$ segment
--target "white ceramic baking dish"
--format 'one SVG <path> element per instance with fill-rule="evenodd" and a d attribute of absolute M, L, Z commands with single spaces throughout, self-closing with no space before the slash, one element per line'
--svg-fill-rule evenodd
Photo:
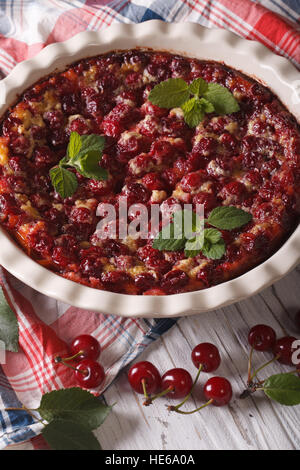
<path fill-rule="evenodd" d="M 165 23 L 154 20 L 139 24 L 117 24 L 99 32 L 83 32 L 64 42 L 49 45 L 33 58 L 17 65 L 7 78 L 0 82 L 0 117 L 23 91 L 41 78 L 57 70 L 62 70 L 73 61 L 118 49 L 128 49 L 137 47 L 145 47 L 179 53 L 191 57 L 220 61 L 253 77 L 269 87 L 295 116 L 300 120 L 300 101 L 297 95 L 297 86 L 299 82 L 299 73 L 289 61 L 272 53 L 265 47 L 255 42 L 245 40 L 225 30 L 209 29 L 191 23 Z M 280 249 L 266 261 L 238 278 L 204 290 L 166 296 L 137 296 L 120 294 L 102 291 L 83 286 L 63 278 L 41 266 L 26 255 L 0 227 L 0 264 L 16 277 L 40 292 L 78 307 L 110 314 L 116 314 L 129 317 L 172 317 L 208 311 L 241 300 L 258 292 L 276 281 L 286 274 L 299 262 L 300 244 L 300 227 L 298 227 Z"/>

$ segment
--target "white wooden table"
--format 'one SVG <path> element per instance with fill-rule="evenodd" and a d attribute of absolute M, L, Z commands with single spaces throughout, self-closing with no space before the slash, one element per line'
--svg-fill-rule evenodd
<path fill-rule="evenodd" d="M 149 407 L 142 406 L 142 396 L 138 396 L 130 389 L 125 370 L 104 395 L 109 404 L 117 402 L 112 412 L 97 434 L 104 450 L 154 450 L 237 449 L 244 450 L 281 449 L 285 450 L 300 449 L 300 405 L 295 407 L 285 407 L 268 400 L 261 391 L 244 401 L 238 398 L 240 392 L 244 389 L 247 376 L 247 360 L 249 351 L 247 337 L 250 327 L 259 323 L 264 323 L 273 327 L 279 336 L 289 333 L 298 337 L 293 321 L 294 313 L 300 309 L 300 267 L 277 283 L 260 294 L 234 305 L 209 313 L 183 318 L 161 338 L 150 346 L 139 359 L 152 361 L 163 372 L 176 366 L 186 368 L 195 376 L 196 370 L 190 359 L 191 350 L 197 343 L 209 341 L 219 346 L 222 357 L 222 364 L 216 373 L 229 379 L 233 385 L 234 396 L 230 406 L 221 408 L 211 406 L 194 415 L 186 416 L 168 412 L 165 405 L 168 401 L 164 398 L 158 399 Z M 192 409 L 204 402 L 201 393 L 201 385 L 211 374 L 203 374 L 200 379 L 200 386 L 195 391 L 193 398 L 186 404 L 184 409 Z M 270 354 L 254 353 L 254 365 L 258 366 L 270 359 Z M 266 368 L 266 373 L 270 374 L 291 370 L 276 363 Z M 13 449 L 32 449 L 29 443 Z M 260 377 L 265 377 L 263 372 Z"/>
<path fill-rule="evenodd" d="M 141 449 L 182 449 L 186 450 L 203 449 L 247 449 L 251 450 L 272 449 L 300 449 L 300 405 L 295 407 L 285 407 L 269 400 L 261 391 L 246 400 L 237 399 L 239 394 L 244 388 L 247 377 L 247 360 L 249 351 L 247 337 L 250 327 L 259 323 L 264 323 L 273 327 L 279 336 L 289 333 L 298 337 L 293 321 L 294 313 L 300 309 L 300 267 L 260 294 L 234 305 L 216 311 L 180 319 L 178 323 L 161 338 L 150 346 L 139 358 L 152 361 L 163 372 L 174 367 L 185 367 L 195 376 L 196 370 L 190 359 L 191 349 L 200 342 L 209 341 L 218 346 L 222 357 L 222 363 L 216 373 L 229 379 L 233 385 L 234 396 L 230 406 L 221 408 L 211 406 L 194 415 L 186 416 L 168 412 L 165 406 L 168 401 L 164 398 L 158 399 L 149 407 L 141 406 L 142 398 L 130 390 L 125 370 L 104 395 L 108 403 L 118 402 L 113 411 L 99 431 L 99 439 L 104 449 L 136 450 Z M 192 409 L 203 402 L 199 387 L 194 394 L 194 398 L 185 405 L 185 409 Z M 258 365 L 270 359 L 270 354 L 256 352 L 254 356 L 254 364 Z M 269 366 L 265 371 L 270 374 L 289 369 L 277 363 Z M 200 390 L 204 382 L 211 374 L 200 375 Z M 263 371 L 260 377 L 264 378 Z"/>

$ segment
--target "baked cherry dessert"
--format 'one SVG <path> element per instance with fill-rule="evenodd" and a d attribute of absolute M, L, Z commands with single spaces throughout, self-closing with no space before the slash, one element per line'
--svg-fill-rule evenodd
<path fill-rule="evenodd" d="M 127 50 L 85 59 L 39 81 L 26 91 L 2 118 L 0 134 L 0 224 L 26 252 L 35 261 L 67 279 L 98 289 L 134 295 L 165 295 L 204 289 L 241 275 L 266 259 L 283 243 L 298 223 L 299 207 L 299 174 L 300 134 L 297 122 L 271 91 L 254 80 L 222 64 L 152 50 Z M 121 236 L 119 227 L 125 227 L 137 219 L 137 212 L 129 210 L 125 217 L 117 215 L 119 224 L 114 236 L 100 237 L 97 228 L 103 217 L 101 210 L 106 203 L 112 205 L 118 215 L 122 199 L 130 205 L 142 204 L 150 214 L 152 205 L 160 204 L 160 213 L 174 218 L 174 206 L 182 208 L 184 204 L 203 205 L 206 220 L 205 249 L 188 251 L 180 242 L 174 249 L 156 248 L 150 222 L 140 237 Z M 217 208 L 236 208 L 249 216 L 236 226 L 213 225 Z M 181 88 L 176 101 L 169 91 L 173 86 Z M 222 89 L 222 102 L 215 98 Z M 162 90 L 161 102 L 157 97 Z"/>

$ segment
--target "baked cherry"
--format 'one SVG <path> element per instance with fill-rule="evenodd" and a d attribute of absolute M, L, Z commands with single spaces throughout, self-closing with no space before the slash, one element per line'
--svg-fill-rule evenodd
<path fill-rule="evenodd" d="M 276 334 L 274 330 L 270 326 L 259 324 L 252 327 L 248 335 L 248 341 L 252 348 L 259 351 L 265 351 L 272 350 L 276 342 Z"/>
<path fill-rule="evenodd" d="M 99 342 L 91 335 L 84 334 L 77 337 L 73 340 L 71 344 L 70 349 L 71 356 L 76 356 L 76 359 L 79 360 L 88 359 L 97 360 L 101 352 L 101 348 Z"/>
<path fill-rule="evenodd" d="M 186 396 L 190 392 L 193 385 L 193 381 L 191 376 L 189 372 L 182 368 L 173 368 L 165 373 L 162 378 L 161 386 L 163 391 L 170 391 L 165 395 L 171 398 L 182 398 Z"/>
<path fill-rule="evenodd" d="M 274 346 L 273 351 L 273 352 L 276 357 L 279 356 L 277 359 L 280 363 L 287 365 L 293 365 L 292 358 L 293 353 L 295 352 L 296 348 L 293 348 L 293 343 L 298 340 L 294 337 L 290 336 L 286 336 L 277 340 Z"/>
<path fill-rule="evenodd" d="M 105 377 L 105 373 L 103 368 L 101 364 L 100 364 L 94 360 L 90 359 L 83 359 L 77 366 L 75 370 L 75 375 L 78 385 L 84 388 L 90 389 L 98 387 L 103 382 Z"/>
<path fill-rule="evenodd" d="M 142 361 L 133 365 L 129 370 L 128 375 L 128 379 L 131 386 L 136 392 L 140 394 L 149 395 L 158 391 L 161 385 L 161 377 L 159 372 L 155 366 L 151 362 L 147 361 Z"/>
<path fill-rule="evenodd" d="M 196 346 L 192 351 L 191 356 L 193 363 L 198 370 L 201 364 L 202 368 L 202 371 L 207 372 L 212 372 L 216 370 L 219 366 L 221 362 L 221 359 L 218 348 L 214 345 L 210 343 L 201 343 Z"/>
<path fill-rule="evenodd" d="M 226 378 L 220 377 L 211 377 L 206 383 L 204 387 L 204 395 L 208 401 L 212 400 L 212 404 L 215 406 L 223 406 L 229 403 L 232 397 L 232 388 L 230 382 Z"/>

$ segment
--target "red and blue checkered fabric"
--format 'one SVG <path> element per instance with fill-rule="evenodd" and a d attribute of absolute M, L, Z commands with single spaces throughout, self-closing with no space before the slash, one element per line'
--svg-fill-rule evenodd
<path fill-rule="evenodd" d="M 134 0 L 85 0 L 45 0 L 39 3 L 33 0 L 21 1 L 8 0 L 0 2 L 0 68 L 4 74 L 9 73 L 18 62 L 33 56 L 47 44 L 67 39 L 81 31 L 103 29 L 115 22 L 138 23 L 152 19 L 159 19 L 170 22 L 192 21 L 209 27 L 226 28 L 246 38 L 259 41 L 275 52 L 290 59 L 295 66 L 300 68 L 300 0 Z M 109 385 L 121 369 L 140 354 L 148 344 L 159 337 L 174 324 L 174 320 L 162 320 L 125 319 L 115 315 L 105 315 L 72 307 L 42 295 L 22 283 L 0 268 L 0 281 L 5 290 L 18 317 L 20 332 L 20 349 L 18 353 L 8 352 L 0 370 L 0 409 L 19 406 L 23 403 L 30 408 L 38 406 L 42 394 L 52 390 L 74 385 L 73 373 L 52 361 L 54 356 L 65 351 L 67 343 L 78 334 L 86 333 L 94 335 L 101 343 L 103 350 L 101 360 L 107 372 L 105 384 L 95 392 L 100 392 Z M 0 415 L 0 448 L 28 440 L 39 434 L 41 424 L 36 424 L 26 412 L 3 411 Z"/>

